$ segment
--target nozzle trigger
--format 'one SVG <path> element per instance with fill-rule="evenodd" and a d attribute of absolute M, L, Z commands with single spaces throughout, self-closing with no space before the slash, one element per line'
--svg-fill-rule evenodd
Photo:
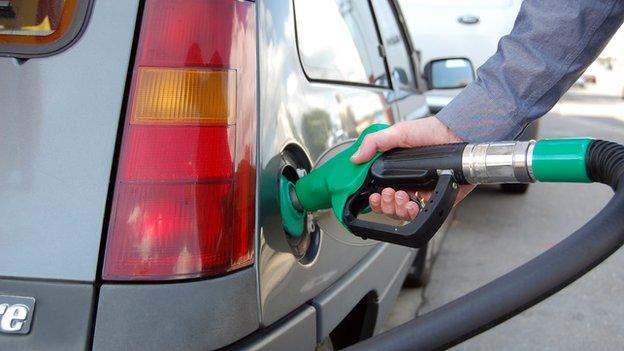
<path fill-rule="evenodd" d="M 437 232 L 448 216 L 456 200 L 459 188 L 458 184 L 451 171 L 443 171 L 439 176 L 432 196 L 413 221 L 401 226 L 395 226 L 356 218 L 368 205 L 368 199 L 370 195 L 378 190 L 366 183 L 356 194 L 348 198 L 343 214 L 344 223 L 352 233 L 365 239 L 371 239 L 416 248 L 423 247 L 433 236 Z"/>

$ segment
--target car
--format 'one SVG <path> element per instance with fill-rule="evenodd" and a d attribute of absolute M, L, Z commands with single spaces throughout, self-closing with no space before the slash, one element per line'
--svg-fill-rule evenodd
<path fill-rule="evenodd" d="M 426 94 L 429 107 L 432 114 L 436 114 L 458 95 L 467 84 L 477 78 L 475 70 L 496 52 L 499 39 L 510 32 L 522 2 L 518 0 L 481 0 L 468 2 L 459 0 L 400 0 L 414 47 L 419 51 L 423 62 L 426 62 L 425 76 L 433 64 L 438 71 L 438 80 L 434 81 L 427 77 L 428 90 Z M 501 189 L 505 193 L 521 194 L 527 192 L 528 184 L 502 184 Z M 519 137 L 520 140 L 529 140 L 537 138 L 539 126 L 537 121 L 527 127 Z"/>
<path fill-rule="evenodd" d="M 282 176 L 295 180 L 321 163 L 336 148 L 354 138 L 372 123 L 393 123 L 428 115 L 418 54 L 412 46 L 396 1 L 388 0 L 355 1 L 345 0 L 148 0 L 144 1 L 44 0 L 25 2 L 0 0 L 0 282 L 0 350 L 107 350 L 310 349 L 344 347 L 380 332 L 417 254 L 415 249 L 360 239 L 346 232 L 329 211 L 308 216 L 305 233 L 298 237 L 286 235 L 279 212 L 278 179 Z"/>
<path fill-rule="evenodd" d="M 464 57 L 469 59 L 476 69 L 496 52 L 499 39 L 510 32 L 521 5 L 522 0 L 479 0 L 468 2 L 460 0 L 399 0 L 402 8 L 414 45 L 421 53 L 423 62 L 428 62 L 435 59 L 445 57 Z"/>

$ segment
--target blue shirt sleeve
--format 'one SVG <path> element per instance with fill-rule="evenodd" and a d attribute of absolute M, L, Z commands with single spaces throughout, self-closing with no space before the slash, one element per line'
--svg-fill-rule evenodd
<path fill-rule="evenodd" d="M 499 41 L 497 52 L 477 70 L 478 79 L 469 85 L 436 116 L 465 141 L 490 141 L 515 139 L 529 123 L 547 113 L 599 54 L 624 21 L 624 0 L 524 0 L 511 33 Z"/>

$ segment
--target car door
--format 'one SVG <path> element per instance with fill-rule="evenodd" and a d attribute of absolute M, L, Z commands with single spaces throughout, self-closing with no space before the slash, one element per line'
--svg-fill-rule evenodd
<path fill-rule="evenodd" d="M 400 120 L 410 120 L 427 116 L 429 112 L 425 97 L 422 93 L 424 86 L 419 74 L 419 61 L 417 52 L 412 47 L 409 35 L 403 24 L 402 15 L 398 6 L 393 0 L 371 0 L 373 6 L 384 48 L 384 53 L 388 63 L 393 92 L 390 97 L 390 101 L 396 105 L 399 112 Z"/>

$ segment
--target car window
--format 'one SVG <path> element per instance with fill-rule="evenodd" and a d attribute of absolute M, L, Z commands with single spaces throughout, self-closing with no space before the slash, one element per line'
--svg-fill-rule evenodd
<path fill-rule="evenodd" d="M 0 56 L 30 57 L 48 55 L 60 51 L 73 42 L 79 34 L 87 17 L 91 4 L 91 0 L 0 0 Z"/>
<path fill-rule="evenodd" d="M 387 78 L 385 61 L 383 57 L 375 24 L 368 1 L 360 0 L 295 0 L 296 23 L 299 52 L 306 76 L 311 79 L 316 80 L 333 81 L 390 87 Z"/>
<path fill-rule="evenodd" d="M 398 86 L 409 87 L 413 88 L 416 86 L 412 67 L 411 59 L 408 53 L 408 49 L 402 32 L 394 12 L 388 0 L 374 0 L 372 1 L 382 37 L 386 55 L 389 61 L 391 75 L 394 83 Z"/>

